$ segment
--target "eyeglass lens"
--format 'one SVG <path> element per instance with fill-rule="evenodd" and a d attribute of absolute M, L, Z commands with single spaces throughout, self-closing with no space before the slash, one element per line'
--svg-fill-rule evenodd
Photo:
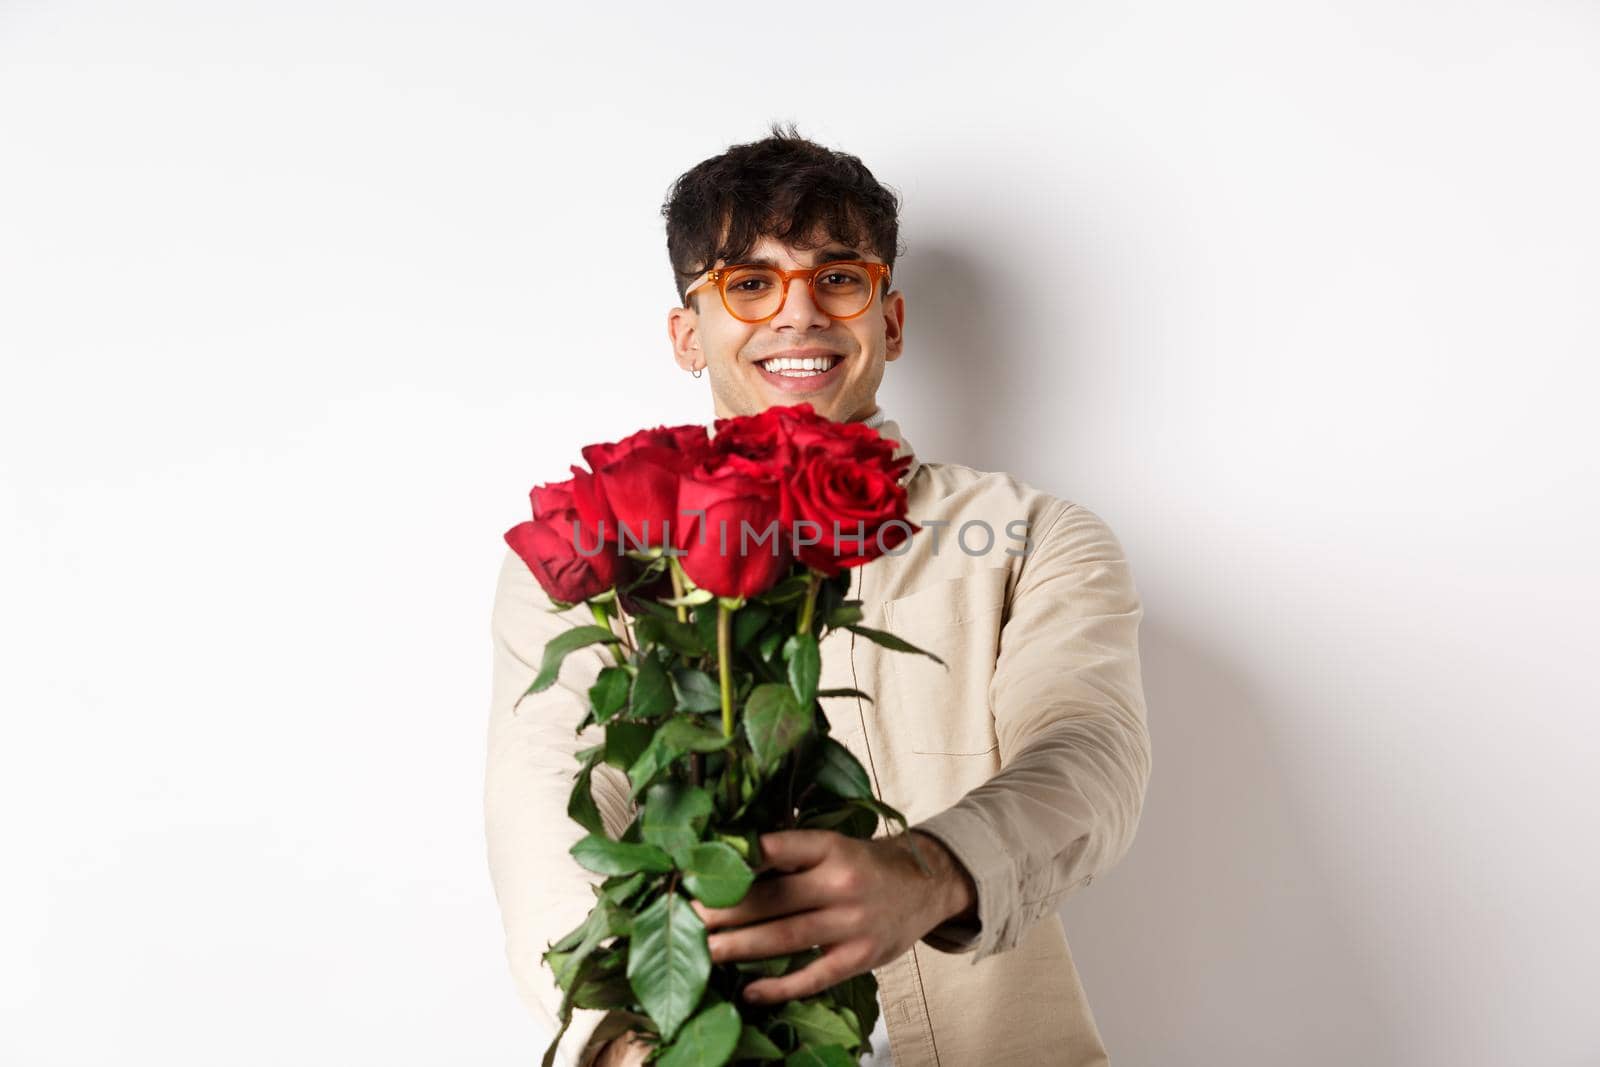
<path fill-rule="evenodd" d="M 872 300 L 873 284 L 870 272 L 860 267 L 848 264 L 835 264 L 824 267 L 815 277 L 814 298 L 820 310 L 833 317 L 847 317 L 863 311 Z M 725 292 L 730 309 L 740 318 L 757 320 L 776 314 L 784 298 L 781 276 L 769 269 L 757 267 L 740 267 L 729 273 Z M 804 284 L 804 279 L 796 279 L 794 284 Z"/>

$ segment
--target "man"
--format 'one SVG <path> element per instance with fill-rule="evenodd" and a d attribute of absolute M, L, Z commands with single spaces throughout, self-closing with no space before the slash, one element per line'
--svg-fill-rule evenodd
<path fill-rule="evenodd" d="M 694 375 L 708 374 L 716 418 L 806 401 L 829 419 L 870 424 L 913 459 L 904 477 L 911 520 L 923 528 L 904 551 L 853 569 L 850 596 L 863 600 L 864 625 L 886 629 L 940 655 L 949 669 L 834 631 L 822 642 L 823 688 L 862 688 L 875 700 L 835 697 L 823 701 L 833 735 L 862 761 L 884 801 L 904 812 L 912 829 L 863 841 L 825 830 L 780 831 L 762 836 L 763 853 L 782 874 L 757 883 L 735 908 L 694 907 L 706 923 L 714 962 L 764 958 L 820 945 L 825 954 L 796 973 L 752 982 L 744 995 L 776 1002 L 808 996 L 869 969 L 879 981 L 880 1018 L 868 1063 L 898 1067 L 1061 1064 L 1076 1067 L 1108 1063 L 1055 910 L 1062 900 L 1125 855 L 1138 823 L 1151 764 L 1136 637 L 1143 610 L 1119 541 L 1097 515 L 1002 474 L 921 459 L 875 400 L 886 366 L 904 354 L 905 295 L 891 287 L 899 204 L 858 161 L 775 126 L 771 136 L 703 162 L 678 179 L 663 210 L 682 305 L 668 312 L 675 361 Z M 590 909 L 590 877 L 565 852 L 583 832 L 565 813 L 578 749 L 599 741 L 598 727 L 573 735 L 601 660 L 597 646 L 570 656 L 556 685 L 510 711 L 536 671 L 544 644 L 564 627 L 583 624 L 581 606 L 556 614 L 521 560 L 506 553 L 492 613 L 496 654 L 486 791 L 490 865 L 505 924 L 509 959 L 525 1002 L 555 1030 L 560 991 L 538 956 Z M 643 1020 L 619 1011 L 578 1010 L 560 1048 L 579 1067 L 642 1063 L 649 1046 L 627 1032 Z M 618 836 L 633 818 L 624 775 L 601 763 L 594 790 L 609 832 Z M 911 837 L 933 874 L 926 876 L 905 848 Z"/>

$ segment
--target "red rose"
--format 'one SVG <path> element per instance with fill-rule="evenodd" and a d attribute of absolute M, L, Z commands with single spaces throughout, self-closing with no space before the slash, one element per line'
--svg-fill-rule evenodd
<path fill-rule="evenodd" d="M 594 512 L 609 512 L 615 527 L 608 530 L 607 540 L 627 547 L 663 547 L 669 542 L 669 530 L 682 525 L 678 513 L 679 481 L 683 473 L 701 462 L 707 455 L 709 443 L 704 425 L 673 426 L 641 431 L 615 444 L 590 445 L 581 450 L 593 468 L 597 487 L 589 502 Z"/>
<path fill-rule="evenodd" d="M 701 424 L 686 424 L 679 426 L 640 430 L 616 443 L 588 445 L 582 449 L 582 455 L 592 469 L 598 471 L 604 466 L 621 459 L 641 448 L 656 447 L 692 455 L 703 454 L 708 443 L 707 429 Z"/>
<path fill-rule="evenodd" d="M 796 556 L 809 567 L 831 576 L 846 567 L 862 565 L 897 547 L 919 528 L 907 520 L 907 492 L 897 481 L 904 463 L 858 462 L 823 445 L 811 448 L 785 483 L 781 501 L 782 528 L 791 539 Z"/>
<path fill-rule="evenodd" d="M 719 419 L 714 422 L 716 433 L 711 446 L 713 454 L 719 456 L 735 455 L 760 463 L 780 475 L 791 467 L 798 455 L 795 435 L 797 431 L 809 431 L 814 435 L 828 433 L 828 428 L 838 425 L 815 413 L 809 401 L 798 404 L 773 406 L 753 415 Z"/>
<path fill-rule="evenodd" d="M 540 518 L 575 507 L 573 495 L 573 478 L 563 482 L 540 485 L 533 487 L 529 494 L 533 517 Z"/>
<path fill-rule="evenodd" d="M 576 511 L 569 509 L 520 523 L 506 532 L 505 541 L 527 565 L 552 600 L 576 603 L 610 588 L 616 582 L 618 558 L 611 546 L 591 539 L 592 534 L 586 534 Z M 579 532 L 574 534 L 575 522 Z"/>
<path fill-rule="evenodd" d="M 711 460 L 683 477 L 678 501 L 685 523 L 676 538 L 682 567 L 695 584 L 720 596 L 755 596 L 770 589 L 793 562 L 780 526 L 780 482 L 761 463 L 735 455 Z M 696 508 L 704 514 L 687 514 Z"/>
<path fill-rule="evenodd" d="M 711 453 L 715 460 L 736 456 L 764 466 L 776 474 L 782 471 L 789 457 L 788 441 L 776 410 L 770 409 L 754 415 L 715 420 L 716 434 L 711 443 Z"/>
<path fill-rule="evenodd" d="M 814 424 L 797 424 L 790 427 L 789 436 L 797 452 L 803 456 L 813 450 L 825 451 L 837 457 L 875 466 L 887 471 L 896 461 L 894 457 L 897 442 L 880 435 L 877 430 L 858 422 L 843 422 L 818 426 Z M 910 463 L 909 457 L 902 457 L 901 470 Z"/>

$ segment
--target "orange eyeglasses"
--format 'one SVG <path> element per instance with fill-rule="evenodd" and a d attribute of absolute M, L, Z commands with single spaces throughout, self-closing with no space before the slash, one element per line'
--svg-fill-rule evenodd
<path fill-rule="evenodd" d="M 742 322 L 759 323 L 774 317 L 784 306 L 790 281 L 806 278 L 812 301 L 832 319 L 850 319 L 864 313 L 871 304 L 880 278 L 886 280 L 892 275 L 888 264 L 853 260 L 827 262 L 811 268 L 788 270 L 756 265 L 735 265 L 709 271 L 706 278 L 684 294 L 685 307 L 690 295 L 709 284 L 717 285 L 724 306 L 730 315 Z"/>

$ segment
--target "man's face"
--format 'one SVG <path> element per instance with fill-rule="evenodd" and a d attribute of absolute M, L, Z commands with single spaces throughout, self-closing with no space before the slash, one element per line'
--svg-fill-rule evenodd
<path fill-rule="evenodd" d="M 678 366 L 690 371 L 704 367 L 709 377 L 716 418 L 755 414 L 771 406 L 809 402 L 818 413 L 834 421 L 859 421 L 877 412 L 876 394 L 887 362 L 899 358 L 903 346 L 904 298 L 898 290 L 875 296 L 866 311 L 851 319 L 834 319 L 817 307 L 802 277 L 791 281 L 781 310 L 768 321 L 751 324 L 733 317 L 722 303 L 715 283 L 704 285 L 691 299 L 699 309 L 673 308 L 669 313 L 669 332 Z M 763 238 L 744 260 L 768 258 L 781 269 L 811 267 L 849 252 L 847 258 L 881 263 L 881 258 L 833 241 L 802 253 L 771 238 Z M 775 372 L 761 362 L 773 356 L 823 356 L 834 357 L 827 372 L 808 377 Z"/>

